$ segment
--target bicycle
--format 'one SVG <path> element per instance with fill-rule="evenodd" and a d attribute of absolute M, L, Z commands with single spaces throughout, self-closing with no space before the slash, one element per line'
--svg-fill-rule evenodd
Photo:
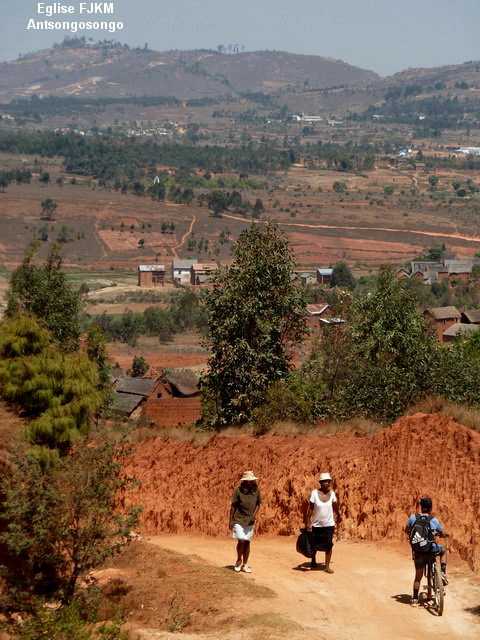
<path fill-rule="evenodd" d="M 443 583 L 439 556 L 432 554 L 429 557 L 424 570 L 424 574 L 427 580 L 427 601 L 434 603 L 432 608 L 438 616 L 442 616 L 444 609 L 445 588 Z"/>

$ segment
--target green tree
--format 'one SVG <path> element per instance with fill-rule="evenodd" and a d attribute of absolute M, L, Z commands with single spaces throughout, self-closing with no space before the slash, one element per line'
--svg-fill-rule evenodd
<path fill-rule="evenodd" d="M 207 341 L 211 351 L 207 372 L 202 381 L 204 421 L 217 428 L 234 423 L 243 423 L 249 420 L 254 409 L 263 403 L 268 388 L 273 382 L 286 378 L 291 366 L 292 347 L 303 339 L 305 332 L 305 303 L 302 292 L 293 282 L 294 259 L 286 238 L 274 224 L 254 225 L 242 232 L 234 248 L 234 259 L 231 265 L 218 271 L 213 281 L 213 288 L 205 294 L 208 324 Z"/>
<path fill-rule="evenodd" d="M 88 328 L 86 338 L 87 355 L 90 361 L 94 362 L 98 369 L 100 386 L 102 389 L 106 389 L 110 382 L 110 376 L 111 368 L 109 362 L 106 344 L 106 338 L 101 328 L 95 323 Z"/>
<path fill-rule="evenodd" d="M 333 188 L 334 192 L 342 194 L 347 192 L 348 186 L 347 188 L 347 183 L 343 181 L 335 181 L 333 184 Z"/>
<path fill-rule="evenodd" d="M 72 233 L 69 228 L 65 225 L 62 225 L 62 226 L 57 237 L 57 242 L 64 244 L 69 242 L 73 239 L 72 237 Z"/>
<path fill-rule="evenodd" d="M 132 485 L 133 479 L 126 474 L 122 466 L 130 449 L 122 444 L 84 442 L 74 448 L 69 456 L 46 468 L 35 458 L 20 449 L 13 458 L 8 470 L 1 475 L 0 488 L 3 498 L 0 508 L 1 533 L 0 541 L 5 547 L 10 558 L 4 569 L 4 578 L 7 584 L 11 608 L 19 610 L 28 609 L 32 604 L 32 598 L 59 599 L 64 605 L 72 601 L 79 579 L 98 567 L 108 558 L 119 552 L 129 541 L 129 534 L 138 521 L 139 508 L 130 506 L 123 513 L 118 510 L 118 497 Z"/>
<path fill-rule="evenodd" d="M 39 182 L 46 185 L 47 184 L 50 182 L 50 176 L 49 172 L 45 171 L 42 171 L 39 177 Z"/>
<path fill-rule="evenodd" d="M 335 264 L 333 268 L 332 276 L 331 281 L 331 286 L 345 288 L 350 289 L 354 289 L 356 284 L 355 279 L 349 267 L 345 262 L 342 261 Z"/>
<path fill-rule="evenodd" d="M 254 205 L 253 209 L 253 213 L 254 217 L 258 218 L 264 211 L 264 206 L 262 200 L 259 198 L 257 198 Z"/>
<path fill-rule="evenodd" d="M 62 258 L 55 244 L 51 249 L 44 265 L 37 265 L 33 262 L 39 244 L 33 243 L 27 252 L 21 265 L 12 273 L 7 299 L 7 315 L 12 317 L 19 313 L 32 314 L 41 319 L 57 340 L 62 350 L 67 351 L 73 351 L 78 347 L 80 332 L 80 323 L 79 316 L 81 308 L 81 300 L 79 292 L 70 287 L 62 270 Z"/>
<path fill-rule="evenodd" d="M 379 274 L 376 291 L 353 302 L 350 327 L 351 347 L 349 358 L 349 379 L 343 381 L 339 391 L 347 415 L 363 415 L 385 420 L 397 417 L 431 387 L 431 370 L 435 360 L 436 342 L 427 330 L 423 317 L 418 313 L 413 295 L 396 279 L 392 270 L 385 268 Z"/>
<path fill-rule="evenodd" d="M 55 213 L 57 209 L 57 205 L 56 201 L 50 198 L 45 198 L 41 203 L 41 218 L 50 221 L 54 220 Z"/>
<path fill-rule="evenodd" d="M 394 194 L 395 189 L 394 185 L 385 185 L 384 188 L 384 193 L 386 196 L 390 196 Z"/>
<path fill-rule="evenodd" d="M 39 455 L 50 457 L 49 450 L 65 454 L 79 437 L 88 432 L 92 419 L 98 412 L 104 401 L 104 396 L 101 390 L 97 366 L 81 353 L 64 353 L 60 351 L 47 330 L 41 327 L 35 317 L 21 316 L 3 322 L 0 326 L 0 394 L 7 401 L 21 407 L 25 415 L 31 419 L 28 425 L 27 434 L 31 443 L 38 448 Z"/>
<path fill-rule="evenodd" d="M 133 377 L 143 377 L 148 371 L 150 367 L 144 357 L 135 355 L 132 361 L 131 370 L 130 368 L 129 374 Z"/>
<path fill-rule="evenodd" d="M 436 175 L 430 175 L 428 179 L 429 184 L 431 191 L 437 190 L 435 189 L 437 188 L 439 181 L 439 177 Z"/>

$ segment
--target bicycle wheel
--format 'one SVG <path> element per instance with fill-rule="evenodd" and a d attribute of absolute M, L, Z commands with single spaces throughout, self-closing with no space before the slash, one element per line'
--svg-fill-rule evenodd
<path fill-rule="evenodd" d="M 433 571 L 434 585 L 433 583 L 434 593 L 434 598 L 435 608 L 438 616 L 442 616 L 444 608 L 444 587 L 442 579 L 440 566 L 438 560 L 434 562 Z"/>

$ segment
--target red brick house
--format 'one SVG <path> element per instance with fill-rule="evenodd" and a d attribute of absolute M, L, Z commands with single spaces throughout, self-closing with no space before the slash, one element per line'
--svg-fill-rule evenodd
<path fill-rule="evenodd" d="M 209 283 L 212 276 L 217 269 L 217 263 L 195 263 L 191 268 L 191 284 L 196 286 L 205 284 Z"/>
<path fill-rule="evenodd" d="M 138 265 L 138 286 L 143 287 L 155 287 L 164 286 L 165 282 L 165 265 L 153 264 L 155 265 Z"/>
<path fill-rule="evenodd" d="M 460 322 L 461 314 L 457 308 L 453 306 L 430 308 L 425 311 L 424 315 L 427 320 L 435 330 L 439 342 L 443 342 L 443 335 L 446 330 L 453 325 Z"/>

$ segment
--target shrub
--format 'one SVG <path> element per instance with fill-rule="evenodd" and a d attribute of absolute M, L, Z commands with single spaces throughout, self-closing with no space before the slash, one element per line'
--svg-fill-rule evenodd
<path fill-rule="evenodd" d="M 133 359 L 131 368 L 128 373 L 133 377 L 143 377 L 148 371 L 150 367 L 144 357 L 135 355 Z"/>
<path fill-rule="evenodd" d="M 45 468 L 35 457 L 20 450 L 14 455 L 10 469 L 0 478 L 0 491 L 4 498 L 0 511 L 2 530 L 0 539 L 7 551 L 7 560 L 3 573 L 7 589 L 3 604 L 12 610 L 34 610 L 39 598 L 56 599 L 67 605 L 74 598 L 78 580 L 118 551 L 129 541 L 131 529 L 137 524 L 139 510 L 134 506 L 122 513 L 117 510 L 119 494 L 127 490 L 134 480 L 124 473 L 122 465 L 129 451 L 128 447 L 107 442 L 99 444 L 83 441 L 68 456 Z"/>
<path fill-rule="evenodd" d="M 7 321 L 0 325 L 0 393 L 4 399 L 21 407 L 26 415 L 33 419 L 28 425 L 28 435 L 32 444 L 66 453 L 75 440 L 88 432 L 91 418 L 98 412 L 105 399 L 101 389 L 97 365 L 81 353 L 62 353 L 56 346 L 50 334 L 32 317 L 22 316 Z"/>

